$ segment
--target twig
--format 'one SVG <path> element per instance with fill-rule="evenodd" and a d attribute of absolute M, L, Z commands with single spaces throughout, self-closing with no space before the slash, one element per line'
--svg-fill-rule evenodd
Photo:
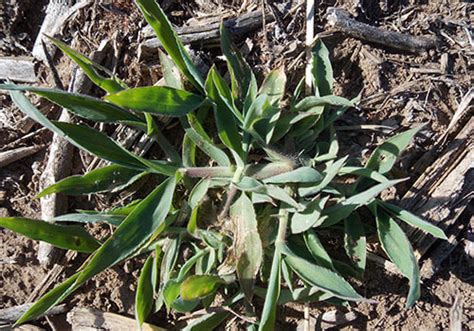
<path fill-rule="evenodd" d="M 311 46 L 313 42 L 314 34 L 314 22 L 315 4 L 315 0 L 307 0 L 306 7 L 306 62 L 305 85 L 305 91 L 307 96 L 311 95 L 312 91 L 312 74 L 311 70 L 312 62 L 312 57 Z"/>
<path fill-rule="evenodd" d="M 105 312 L 90 308 L 76 308 L 67 314 L 67 320 L 72 326 L 72 330 L 133 330 L 137 328 L 137 322 L 133 319 L 113 313 Z M 140 329 L 143 331 L 164 331 L 165 329 L 147 323 L 143 323 Z"/>
<path fill-rule="evenodd" d="M 25 57 L 0 57 L 0 79 L 7 79 L 18 82 L 31 83 L 36 82 L 37 78 L 35 74 L 34 67 L 33 59 Z"/>
<path fill-rule="evenodd" d="M 44 188 L 67 176 L 70 171 L 73 152 L 73 146 L 63 139 L 55 134 L 51 146 L 48 162 L 41 178 L 42 187 Z M 61 214 L 67 212 L 67 200 L 65 196 L 61 194 L 52 194 L 40 199 L 42 219 L 48 221 Z M 91 82 L 82 71 L 77 70 L 74 74 L 70 84 L 70 91 L 77 93 L 87 93 L 92 86 Z M 57 256 L 57 252 L 50 244 L 40 241 L 38 253 L 38 259 L 42 264 L 49 265 Z M 92 53 L 91 58 L 93 62 L 100 62 L 104 59 L 107 49 L 100 49 Z M 63 109 L 59 121 L 70 121 L 70 116 L 66 109 Z"/>
<path fill-rule="evenodd" d="M 38 145 L 34 146 L 20 147 L 15 149 L 2 152 L 0 152 L 0 168 L 12 163 L 21 159 L 32 155 L 36 153 L 45 147 L 44 145 Z"/>
<path fill-rule="evenodd" d="M 53 79 L 57 88 L 63 90 L 64 90 L 64 86 L 54 65 L 53 61 L 44 41 L 43 39 L 41 42 L 45 56 L 46 61 L 50 69 L 53 76 Z"/>
<path fill-rule="evenodd" d="M 215 23 L 210 23 L 199 25 L 188 26 L 177 28 L 177 33 L 184 44 L 190 44 L 202 48 L 207 48 L 218 47 L 220 43 L 220 34 L 219 27 L 223 18 L 218 18 Z M 257 10 L 238 17 L 225 20 L 224 25 L 229 31 L 233 39 L 240 40 L 249 36 L 250 33 L 262 27 L 263 17 L 262 11 Z M 155 37 L 152 28 L 148 26 L 141 31 L 146 40 L 139 46 L 139 60 L 151 56 L 155 56 L 158 49 L 161 45 L 160 41 Z M 270 23 L 275 20 L 274 16 L 266 13 L 265 18 L 266 23 Z"/>
<path fill-rule="evenodd" d="M 436 47 L 437 41 L 435 38 L 422 36 L 423 37 L 418 37 L 406 34 L 386 30 L 372 26 L 368 24 L 362 23 L 352 18 L 345 10 L 338 8 L 331 7 L 327 9 L 327 20 L 330 27 L 335 30 L 356 38 L 390 47 L 396 49 L 416 53 L 421 53 L 429 49 Z"/>
<path fill-rule="evenodd" d="M 34 45 L 32 52 L 33 56 L 39 60 L 43 61 L 47 61 L 42 45 L 42 39 L 44 34 L 53 36 L 60 32 L 68 20 L 79 10 L 92 3 L 92 0 L 83 0 L 76 3 L 75 5 L 71 7 L 71 0 L 50 0 L 46 11 L 46 15 L 36 39 Z M 48 40 L 45 40 L 47 50 L 50 55 L 54 57 L 56 47 Z"/>
<path fill-rule="evenodd" d="M 4 323 L 7 322 L 13 322 L 19 319 L 34 303 L 25 304 L 8 308 L 0 309 L 0 322 Z M 66 305 L 62 304 L 53 308 L 46 313 L 41 315 L 37 319 L 47 315 L 55 315 L 63 313 L 66 311 Z"/>

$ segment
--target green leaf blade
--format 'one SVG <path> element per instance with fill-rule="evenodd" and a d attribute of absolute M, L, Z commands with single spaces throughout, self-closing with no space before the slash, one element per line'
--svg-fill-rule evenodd
<path fill-rule="evenodd" d="M 377 227 L 378 236 L 384 250 L 403 275 L 409 279 L 410 284 L 410 288 L 406 304 L 407 308 L 411 307 L 420 296 L 420 278 L 418 265 L 412 248 L 405 234 L 398 224 L 382 209 L 374 207 Z"/>
<path fill-rule="evenodd" d="M 153 295 L 152 270 L 154 260 L 152 256 L 149 256 L 146 260 L 141 271 L 137 286 L 135 302 L 135 317 L 140 328 L 150 313 L 152 309 L 153 305 Z"/>
<path fill-rule="evenodd" d="M 251 201 L 245 193 L 242 193 L 237 201 L 231 206 L 230 213 L 231 217 L 236 224 L 236 254 L 239 258 L 237 264 L 237 275 L 246 298 L 251 301 L 253 294 L 255 279 L 263 260 L 263 249 L 261 240 L 258 231 L 256 215 Z"/>
<path fill-rule="evenodd" d="M 182 43 L 173 29 L 171 24 L 167 17 L 159 5 L 153 0 L 136 0 L 137 5 L 147 21 L 154 30 L 162 45 L 168 54 L 176 64 L 181 71 L 198 90 L 202 91 L 204 86 L 204 82 L 198 70 L 192 62 Z"/>
<path fill-rule="evenodd" d="M 317 96 L 324 96 L 332 94 L 333 78 L 333 71 L 331 63 L 329 57 L 329 52 L 327 48 L 322 41 L 318 39 L 315 44 L 312 50 L 312 59 L 311 70 L 313 77 L 314 84 L 316 91 Z"/>
<path fill-rule="evenodd" d="M 364 300 L 352 287 L 350 284 L 335 272 L 312 263 L 302 258 L 295 255 L 286 255 L 285 260 L 292 269 L 305 281 L 312 285 L 317 287 L 324 291 L 330 293 L 339 298 L 352 301 L 360 301 Z"/>
<path fill-rule="evenodd" d="M 436 226 L 401 208 L 395 205 L 379 200 L 377 200 L 377 204 L 384 208 L 386 210 L 393 216 L 402 221 L 412 226 L 420 229 L 432 235 L 437 238 L 447 240 L 447 237 L 443 230 Z"/>
<path fill-rule="evenodd" d="M 115 122 L 119 121 L 130 122 L 143 122 L 140 118 L 117 106 L 99 99 L 84 95 L 62 91 L 61 90 L 9 84 L 0 84 L 0 89 L 3 89 L 13 91 L 29 91 L 46 98 L 52 102 L 60 106 L 69 110 L 73 113 L 79 116 L 93 121 L 106 122 Z"/>
<path fill-rule="evenodd" d="M 60 248 L 72 250 L 84 253 L 92 253 L 100 246 L 97 240 L 94 238 L 80 226 L 67 226 L 54 224 L 43 221 L 24 218 L 19 218 L 12 217 L 10 218 L 0 218 L 0 226 L 25 236 L 31 239 L 43 241 Z"/>
<path fill-rule="evenodd" d="M 107 96 L 104 98 L 116 105 L 139 112 L 145 112 L 167 116 L 178 117 L 183 116 L 199 108 L 205 100 L 201 96 L 182 90 L 176 89 L 171 87 L 155 86 L 148 87 L 141 87 L 124 90 Z"/>
<path fill-rule="evenodd" d="M 180 295 L 183 300 L 190 301 L 204 298 L 213 293 L 223 282 L 223 281 L 220 277 L 212 275 L 192 275 L 184 280 L 180 288 Z"/>
<path fill-rule="evenodd" d="M 96 169 L 86 174 L 82 175 L 71 176 L 56 183 L 46 188 L 36 196 L 40 198 L 53 193 L 63 193 L 69 195 L 80 195 L 108 191 L 127 186 L 135 181 L 137 177 L 141 178 L 144 173 L 114 164 L 102 168 Z"/>

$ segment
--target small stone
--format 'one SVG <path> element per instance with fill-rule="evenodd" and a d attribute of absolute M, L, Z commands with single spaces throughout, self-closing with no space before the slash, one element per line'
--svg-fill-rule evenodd
<path fill-rule="evenodd" d="M 0 203 L 4 203 L 6 201 L 7 193 L 6 191 L 2 190 L 0 190 Z"/>
<path fill-rule="evenodd" d="M 127 260 L 129 261 L 126 261 L 124 265 L 124 269 L 125 273 L 130 274 L 133 269 L 133 262 L 131 260 Z"/>
<path fill-rule="evenodd" d="M 0 217 L 4 218 L 5 217 L 10 217 L 10 216 L 9 212 L 7 208 L 0 208 Z"/>

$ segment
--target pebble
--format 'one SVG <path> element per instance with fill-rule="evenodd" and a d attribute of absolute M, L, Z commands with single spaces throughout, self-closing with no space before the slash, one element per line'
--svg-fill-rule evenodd
<path fill-rule="evenodd" d="M 2 190 L 0 190 L 0 203 L 4 203 L 6 201 L 7 193 L 6 191 Z"/>
<path fill-rule="evenodd" d="M 5 217 L 10 217 L 10 216 L 9 212 L 7 208 L 0 208 L 0 217 L 4 218 Z"/>

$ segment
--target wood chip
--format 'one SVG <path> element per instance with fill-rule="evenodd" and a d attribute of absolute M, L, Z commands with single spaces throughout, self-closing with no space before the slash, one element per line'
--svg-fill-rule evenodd
<path fill-rule="evenodd" d="M 112 330 L 133 330 L 137 329 L 137 324 L 136 320 L 113 313 L 105 312 L 90 308 L 76 308 L 67 314 L 67 321 L 72 325 L 72 331 Z M 165 329 L 156 326 L 148 323 L 144 323 L 141 328 L 142 331 L 165 331 Z"/>
<path fill-rule="evenodd" d="M 329 27 L 334 30 L 338 31 L 355 38 L 396 49 L 416 53 L 422 53 L 429 49 L 436 47 L 437 41 L 435 38 L 422 36 L 420 37 L 387 30 L 372 26 L 358 21 L 351 17 L 345 10 L 338 8 L 331 7 L 327 9 L 327 19 Z"/>
<path fill-rule="evenodd" d="M 450 227 L 455 228 L 460 221 L 460 217 L 470 202 L 474 188 L 474 182 L 472 168 L 474 164 L 474 118 L 471 118 L 451 143 L 447 145 L 437 159 L 419 178 L 401 200 L 401 207 L 407 209 L 448 232 Z M 433 245 L 437 239 L 416 228 L 406 227 L 408 237 L 416 248 L 416 254 L 418 258 L 423 257 Z"/>
<path fill-rule="evenodd" d="M 8 165 L 14 162 L 24 158 L 32 155 L 46 147 L 43 145 L 34 145 L 36 146 L 32 146 L 22 147 L 2 152 L 0 152 L 0 168 Z"/>
<path fill-rule="evenodd" d="M 214 23 L 181 27 L 176 29 L 178 35 L 184 44 L 190 44 L 202 48 L 218 47 L 220 44 L 220 30 L 219 32 L 220 23 L 223 18 L 219 16 Z M 244 14 L 240 17 L 225 20 L 224 24 L 229 31 L 233 38 L 239 40 L 248 37 L 250 33 L 262 27 L 263 17 L 261 10 L 257 10 L 252 12 Z M 156 56 L 158 49 L 161 45 L 160 41 L 155 37 L 152 28 L 148 26 L 142 31 L 142 35 L 147 39 L 140 45 L 138 54 L 139 60 L 148 58 L 150 56 Z M 274 22 L 274 16 L 268 13 L 265 17 L 266 23 Z"/>
<path fill-rule="evenodd" d="M 0 310 L 0 323 L 7 323 L 14 322 L 20 318 L 34 303 L 28 303 L 22 305 L 1 309 Z M 40 316 L 37 319 L 47 315 L 55 315 L 63 313 L 66 311 L 66 305 L 64 304 L 51 308 L 47 313 Z"/>
<path fill-rule="evenodd" d="M 16 82 L 29 83 L 34 83 L 37 79 L 34 68 L 33 58 L 23 57 L 0 57 L 0 79 L 8 79 Z"/>

